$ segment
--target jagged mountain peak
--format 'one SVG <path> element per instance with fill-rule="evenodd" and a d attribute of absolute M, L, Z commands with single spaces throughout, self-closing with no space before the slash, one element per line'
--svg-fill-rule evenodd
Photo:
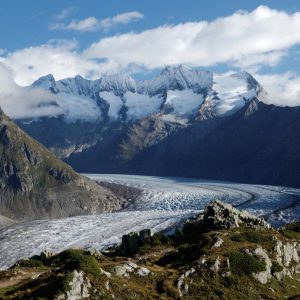
<path fill-rule="evenodd" d="M 179 90 L 190 89 L 197 93 L 199 93 L 212 87 L 213 80 L 213 73 L 209 71 L 195 70 L 187 67 L 183 65 L 178 65 L 174 66 L 169 66 L 165 67 L 159 75 L 153 79 L 148 82 L 147 87 L 149 94 L 154 95 L 160 93 L 163 89 L 164 91 L 171 90 Z"/>
<path fill-rule="evenodd" d="M 32 85 L 34 87 L 38 87 L 46 89 L 48 89 L 54 86 L 55 86 L 56 82 L 54 77 L 53 74 L 48 74 L 46 75 L 41 77 L 35 81 Z"/>
<path fill-rule="evenodd" d="M 99 80 L 100 91 L 112 91 L 117 95 L 121 95 L 127 92 L 127 91 L 131 91 L 135 92 L 136 88 L 136 83 L 135 81 L 130 75 L 122 73 L 116 73 L 118 74 L 103 75 Z"/>
<path fill-rule="evenodd" d="M 176 73 L 193 72 L 195 72 L 196 71 L 184 65 L 180 64 L 178 65 L 169 65 L 164 68 L 160 73 L 162 75 L 172 75 Z"/>

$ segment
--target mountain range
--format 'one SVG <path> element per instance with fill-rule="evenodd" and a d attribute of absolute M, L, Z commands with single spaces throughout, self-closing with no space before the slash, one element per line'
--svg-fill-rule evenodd
<path fill-rule="evenodd" d="M 80 76 L 56 81 L 52 75 L 41 77 L 28 88 L 44 88 L 53 95 L 56 100 L 45 105 L 60 107 L 60 113 L 46 117 L 21 119 L 15 120 L 20 127 L 47 147 L 77 171 L 88 173 L 118 173 L 194 177 L 254 183 L 300 186 L 300 145 L 299 141 L 300 127 L 299 122 L 300 112 L 299 107 L 280 107 L 267 104 L 268 94 L 257 80 L 247 72 L 219 75 L 209 71 L 194 70 L 181 65 L 168 67 L 151 80 L 138 81 L 125 74 L 107 75 L 95 80 L 86 80 Z"/>

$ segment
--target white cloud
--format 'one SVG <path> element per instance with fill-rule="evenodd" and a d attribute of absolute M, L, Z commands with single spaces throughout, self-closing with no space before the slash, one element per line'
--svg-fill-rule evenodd
<path fill-rule="evenodd" d="M 221 63 L 239 64 L 254 65 L 273 65 L 279 62 L 288 48 L 300 43 L 300 13 L 289 14 L 285 12 L 271 9 L 265 6 L 261 6 L 251 12 L 238 12 L 228 17 L 219 18 L 211 22 L 204 21 L 174 25 L 167 25 L 137 33 L 132 32 L 112 37 L 105 38 L 93 44 L 84 51 L 84 56 L 91 58 L 106 58 L 113 61 L 122 67 L 130 64 L 138 64 L 150 69 L 158 68 L 170 64 L 186 64 L 192 66 L 202 66 L 206 67 Z"/>
<path fill-rule="evenodd" d="M 94 79 L 107 72 L 132 71 L 151 70 L 174 64 L 184 64 L 194 67 L 204 67 L 208 68 L 219 63 L 225 63 L 232 67 L 243 68 L 258 73 L 262 65 L 274 66 L 289 54 L 289 48 L 300 43 L 300 13 L 291 14 L 269 8 L 265 6 L 261 6 L 251 12 L 237 12 L 230 16 L 217 19 L 211 22 L 191 22 L 174 25 L 166 25 L 137 33 L 131 32 L 102 39 L 80 52 L 77 42 L 72 41 L 52 42 L 35 47 L 26 48 L 8 54 L 0 60 L 13 71 L 16 82 L 22 85 L 28 85 L 41 76 L 51 73 L 58 79 L 74 76 L 80 74 L 84 77 Z M 282 79 L 286 79 L 284 87 L 279 91 L 271 94 L 290 94 L 293 101 L 285 100 L 292 104 L 297 97 L 297 88 L 292 88 L 293 84 L 298 84 L 297 77 L 288 74 Z M 118 22 L 127 22 L 127 18 L 119 17 L 112 18 L 107 21 L 107 27 Z M 270 77 L 264 77 L 260 76 L 267 89 L 271 91 L 272 86 Z M 95 21 L 89 20 L 90 24 L 80 25 L 88 27 Z M 274 101 L 280 102 L 279 95 Z"/>
<path fill-rule="evenodd" d="M 74 41 L 62 41 L 58 42 L 50 42 L 47 44 L 36 47 L 29 47 L 9 54 L 6 58 L 2 60 L 5 65 L 13 71 L 15 82 L 21 85 L 28 85 L 41 76 L 51 73 L 58 79 L 69 77 L 79 74 L 83 76 L 91 78 L 96 74 L 100 75 L 100 64 L 98 64 L 94 61 L 90 59 L 86 59 L 77 52 L 77 43 Z M 102 68 L 105 71 L 108 64 Z"/>
<path fill-rule="evenodd" d="M 107 18 L 100 21 L 102 27 L 106 28 L 114 26 L 118 24 L 127 24 L 144 18 L 144 15 L 141 13 L 137 11 L 130 11 L 132 12 L 128 12 L 120 14 L 119 14 L 111 18 Z"/>
<path fill-rule="evenodd" d="M 14 81 L 10 70 L 0 63 L 0 105 L 4 112 L 13 118 L 39 117 L 44 116 L 52 116 L 57 115 L 62 113 L 61 108 L 57 106 L 56 102 L 53 95 L 44 90 L 36 88 L 23 88 L 17 85 Z"/>
<path fill-rule="evenodd" d="M 74 7 L 68 7 L 64 9 L 54 16 L 53 18 L 57 20 L 63 20 L 69 16 L 76 8 Z"/>
<path fill-rule="evenodd" d="M 265 103 L 278 105 L 279 106 L 300 106 L 300 77 L 296 74 L 288 72 L 281 74 L 254 74 L 255 78 L 262 84 L 264 88 L 268 93 L 268 97 L 264 98 L 263 100 Z"/>
<path fill-rule="evenodd" d="M 85 19 L 81 20 L 72 20 L 69 24 L 59 23 L 55 23 L 49 25 L 50 29 L 55 30 L 59 29 L 72 30 L 87 32 L 90 32 L 100 30 L 106 30 L 110 28 L 119 24 L 127 24 L 138 20 L 144 18 L 143 14 L 137 11 L 131 11 L 133 12 L 128 12 L 117 15 L 113 17 L 102 19 L 98 19 L 94 17 L 89 17 Z"/>

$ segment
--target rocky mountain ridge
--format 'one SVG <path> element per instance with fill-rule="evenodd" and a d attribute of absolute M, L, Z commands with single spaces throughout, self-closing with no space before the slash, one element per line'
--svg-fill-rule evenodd
<path fill-rule="evenodd" d="M 223 115 L 234 111 L 258 95 L 263 90 L 259 83 L 247 72 L 243 72 L 226 75 L 218 75 L 209 71 L 195 70 L 180 65 L 166 67 L 155 79 L 142 81 L 134 80 L 131 76 L 123 74 L 106 75 L 96 80 L 89 80 L 85 79 L 80 76 L 55 81 L 54 77 L 50 74 L 40 78 L 32 84 L 32 88 L 43 88 L 58 96 L 56 105 L 64 107 L 63 103 L 64 99 L 59 99 L 60 94 L 64 97 L 69 96 L 86 97 L 92 100 L 100 109 L 98 120 L 108 119 L 111 121 L 127 121 L 137 120 L 152 114 L 161 113 L 165 115 L 169 114 L 189 118 L 194 117 L 199 109 L 204 109 L 210 104 L 210 109 L 214 111 L 216 115 Z M 72 114 L 72 105 L 68 108 Z M 78 116 L 78 120 L 82 120 Z M 77 120 L 73 119 L 73 123 Z"/>
<path fill-rule="evenodd" d="M 1 110 L 0 116 L 0 211 L 2 222 L 7 223 L 8 218 L 16 220 L 22 220 L 48 218 L 53 218 L 83 214 L 90 214 L 105 211 L 110 211 L 121 207 L 120 199 L 111 192 L 85 177 L 81 176 L 77 173 L 69 166 L 58 159 L 48 150 L 43 146 L 31 138 L 11 121 Z"/>

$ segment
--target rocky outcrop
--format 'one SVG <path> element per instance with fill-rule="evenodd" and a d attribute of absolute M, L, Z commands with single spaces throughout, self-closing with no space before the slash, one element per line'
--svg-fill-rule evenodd
<path fill-rule="evenodd" d="M 285 244 L 281 241 L 276 239 L 274 250 L 275 252 L 277 262 L 281 265 L 285 267 L 287 267 L 292 263 L 290 262 L 299 263 L 299 259 L 298 252 L 300 250 L 300 246 L 299 243 L 293 242 L 295 243 L 287 243 Z"/>
<path fill-rule="evenodd" d="M 216 237 L 214 241 L 214 243 L 212 247 L 213 248 L 217 248 L 222 247 L 220 246 L 224 243 L 223 239 L 219 238 L 221 237 Z"/>
<path fill-rule="evenodd" d="M 256 273 L 252 273 L 252 276 L 258 281 L 263 284 L 265 284 L 269 281 L 268 280 L 272 278 L 271 268 L 272 266 L 272 262 L 269 257 L 266 251 L 262 247 L 258 247 L 258 248 L 251 250 L 246 249 L 246 253 L 247 253 L 254 256 L 260 260 L 264 262 L 265 266 L 265 271 L 260 272 Z"/>
<path fill-rule="evenodd" d="M 70 285 L 70 289 L 64 294 L 59 294 L 61 295 L 56 296 L 55 300 L 76 300 L 87 299 L 90 297 L 89 290 L 91 288 L 91 284 L 90 280 L 86 277 L 83 271 L 80 271 L 74 270 L 72 274 L 73 276 L 72 281 L 68 284 Z"/>
<path fill-rule="evenodd" d="M 151 272 L 147 268 L 138 266 L 138 265 L 132 262 L 128 262 L 128 263 L 116 266 L 115 268 L 115 272 L 117 276 L 130 277 L 131 275 L 142 276 L 140 277 L 148 276 Z"/>
<path fill-rule="evenodd" d="M 203 215 L 203 226 L 208 229 L 219 230 L 225 229 L 236 228 L 243 224 L 251 227 L 262 228 L 270 228 L 270 225 L 262 218 L 257 217 L 252 215 L 245 211 L 241 211 L 235 208 L 231 204 L 224 203 L 218 200 L 213 200 L 205 209 Z"/>
<path fill-rule="evenodd" d="M 185 282 L 185 279 L 190 277 L 194 272 L 195 274 L 195 269 L 193 268 L 191 268 L 181 275 L 177 280 L 177 287 L 180 297 L 181 297 L 188 293 L 189 287 L 187 282 Z"/>

